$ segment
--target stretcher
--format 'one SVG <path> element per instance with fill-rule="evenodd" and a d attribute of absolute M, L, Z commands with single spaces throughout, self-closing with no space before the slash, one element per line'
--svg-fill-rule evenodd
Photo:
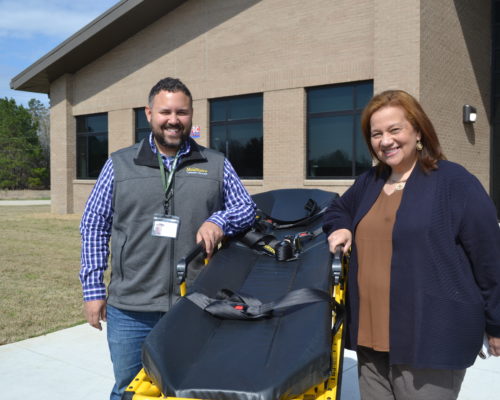
<path fill-rule="evenodd" d="M 177 271 L 182 297 L 160 321 L 147 337 L 143 349 L 143 368 L 125 391 L 124 400 L 182 399 L 261 400 L 335 400 L 340 398 L 345 330 L 344 311 L 348 257 L 340 254 L 330 255 L 325 235 L 321 231 L 321 216 L 336 194 L 314 189 L 283 189 L 253 196 L 258 208 L 256 224 L 251 230 L 224 243 L 188 290 L 185 286 L 185 279 L 190 262 L 203 250 L 199 245 L 177 264 Z"/>

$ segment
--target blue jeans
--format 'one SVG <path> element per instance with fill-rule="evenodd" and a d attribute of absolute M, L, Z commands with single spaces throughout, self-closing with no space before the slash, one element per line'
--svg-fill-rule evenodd
<path fill-rule="evenodd" d="M 120 400 L 124 391 L 132 381 L 142 367 L 141 356 L 142 346 L 146 336 L 165 313 L 159 312 L 136 312 L 123 310 L 107 305 L 107 337 L 115 379 L 115 384 L 110 396 L 110 400 Z"/>

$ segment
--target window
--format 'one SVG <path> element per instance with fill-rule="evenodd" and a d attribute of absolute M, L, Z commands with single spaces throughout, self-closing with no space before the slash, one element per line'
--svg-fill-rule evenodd
<path fill-rule="evenodd" d="M 108 123 L 107 114 L 96 114 L 76 117 L 77 135 L 77 179 L 92 179 L 97 178 L 102 168 L 108 157 Z"/>
<path fill-rule="evenodd" d="M 135 117 L 135 141 L 136 143 L 140 142 L 143 138 L 148 138 L 151 131 L 150 126 L 146 117 L 145 112 L 145 108 L 140 108 L 134 109 Z"/>
<path fill-rule="evenodd" d="M 262 94 L 210 100 L 210 147 L 225 154 L 241 178 L 252 179 L 261 179 L 263 175 L 263 101 Z"/>
<path fill-rule="evenodd" d="M 372 81 L 311 88 L 307 90 L 307 179 L 353 178 L 370 168 L 372 164 L 371 156 L 364 142 L 360 125 L 361 113 L 373 94 L 373 85 Z"/>

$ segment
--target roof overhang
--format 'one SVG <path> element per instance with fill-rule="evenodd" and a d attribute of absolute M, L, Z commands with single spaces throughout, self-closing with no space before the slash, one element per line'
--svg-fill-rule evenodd
<path fill-rule="evenodd" d="M 90 63 L 158 19 L 188 0 L 123 0 L 102 14 L 16 76 L 11 80 L 10 85 L 11 89 L 41 93 L 49 93 L 50 83 L 66 73 L 73 73 Z"/>

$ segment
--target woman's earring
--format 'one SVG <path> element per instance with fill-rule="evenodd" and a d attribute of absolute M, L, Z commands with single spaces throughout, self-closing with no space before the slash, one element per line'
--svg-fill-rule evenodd
<path fill-rule="evenodd" d="M 422 151 L 423 149 L 423 145 L 421 141 L 419 140 L 417 140 L 416 147 L 416 148 L 418 151 Z"/>

